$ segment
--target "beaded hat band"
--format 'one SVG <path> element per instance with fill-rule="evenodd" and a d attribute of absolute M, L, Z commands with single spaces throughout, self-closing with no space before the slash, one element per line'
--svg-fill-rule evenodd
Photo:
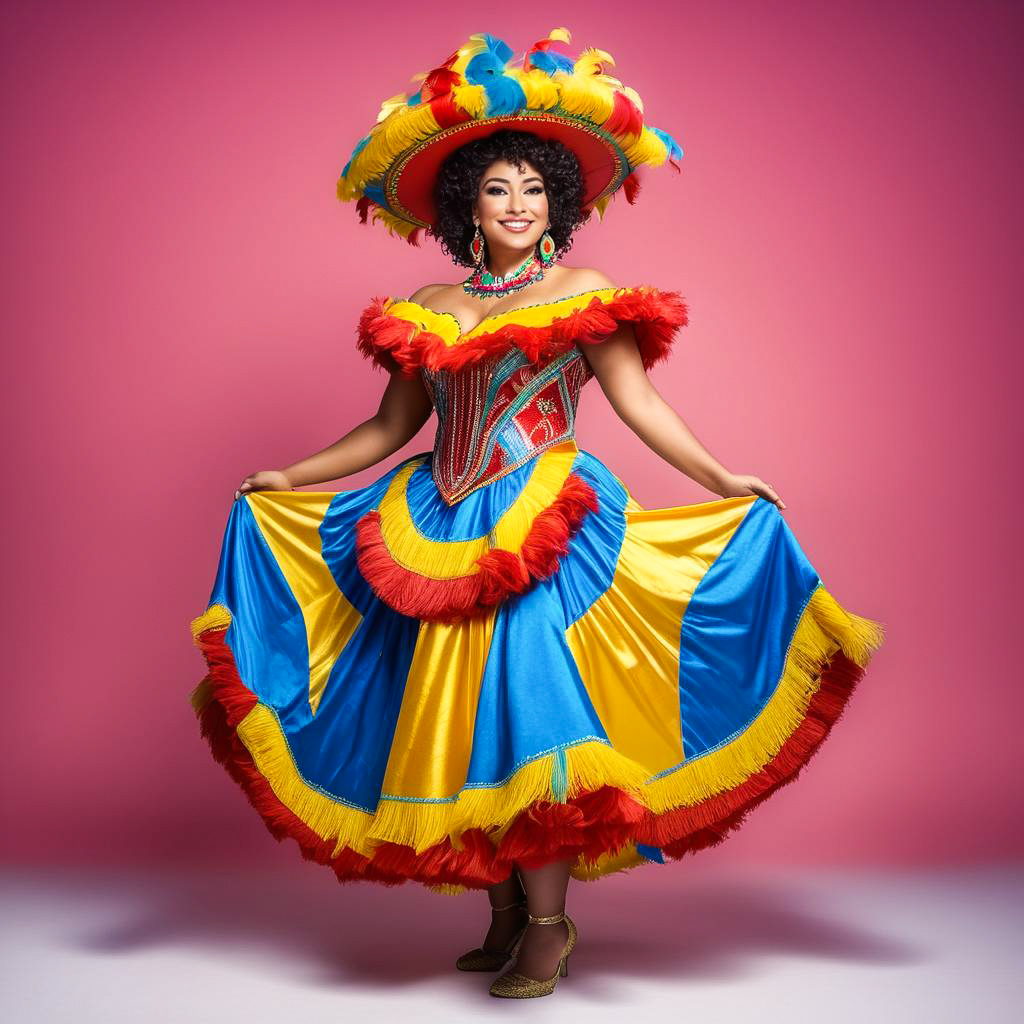
<path fill-rule="evenodd" d="M 578 157 L 584 180 L 584 211 L 603 215 L 608 202 L 622 188 L 629 203 L 634 203 L 639 189 L 638 167 L 645 165 L 657 166 L 668 160 L 677 172 L 683 148 L 666 132 L 644 123 L 643 104 L 637 92 L 604 72 L 604 65 L 614 65 L 614 59 L 603 50 L 585 49 L 576 60 L 556 52 L 551 44 L 569 42 L 569 30 L 559 27 L 530 48 L 516 67 L 513 52 L 504 41 L 486 33 L 474 35 L 438 68 L 412 77 L 423 84 L 414 95 L 399 94 L 383 102 L 375 127 L 354 148 L 337 184 L 337 196 L 344 201 L 356 201 L 361 221 L 366 223 L 368 215 L 416 245 L 420 231 L 433 225 L 437 215 L 432 191 L 443 160 L 455 149 L 502 128 L 528 131 L 563 143 Z"/>

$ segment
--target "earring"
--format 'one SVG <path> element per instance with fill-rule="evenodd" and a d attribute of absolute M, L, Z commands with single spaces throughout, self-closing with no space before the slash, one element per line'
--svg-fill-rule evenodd
<path fill-rule="evenodd" d="M 553 239 L 548 230 L 546 228 L 539 242 L 539 251 L 541 262 L 546 266 L 550 265 L 554 259 L 556 247 Z"/>
<path fill-rule="evenodd" d="M 483 262 L 484 254 L 484 240 L 480 230 L 479 224 L 475 225 L 475 233 L 470 243 L 469 248 L 471 256 L 475 264 L 479 265 Z"/>

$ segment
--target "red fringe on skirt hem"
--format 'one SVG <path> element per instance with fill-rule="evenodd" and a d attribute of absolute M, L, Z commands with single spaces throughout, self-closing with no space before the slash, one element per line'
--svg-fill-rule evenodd
<path fill-rule="evenodd" d="M 324 841 L 279 801 L 234 729 L 258 701 L 239 679 L 232 653 L 224 639 L 226 629 L 206 630 L 196 639 L 209 666 L 212 697 L 198 712 L 201 730 L 215 759 L 225 766 L 277 840 L 295 839 L 304 858 L 331 867 L 339 881 L 371 881 L 394 886 L 411 880 L 427 885 L 451 884 L 482 890 L 507 878 L 515 867 L 534 868 L 556 860 L 594 860 L 602 853 L 614 854 L 632 842 L 660 848 L 666 860 L 678 860 L 686 854 L 717 845 L 742 824 L 747 813 L 795 778 L 824 740 L 845 707 L 864 670 L 838 650 L 823 669 L 820 687 L 811 700 L 806 715 L 776 755 L 741 785 L 699 803 L 654 814 L 620 790 L 608 786 L 573 796 L 566 804 L 540 800 L 521 811 L 496 848 L 482 829 L 470 829 L 460 834 L 461 851 L 446 840 L 417 854 L 412 847 L 387 842 L 375 848 L 372 860 L 346 847 L 334 858 L 334 841 Z"/>

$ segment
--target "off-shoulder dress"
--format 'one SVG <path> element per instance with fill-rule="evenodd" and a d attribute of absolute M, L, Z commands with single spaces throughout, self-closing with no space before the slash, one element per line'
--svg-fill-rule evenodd
<path fill-rule="evenodd" d="M 444 893 L 487 887 L 524 868 L 570 857 L 572 878 L 588 880 L 641 865 L 664 864 L 720 842 L 761 802 L 794 778 L 826 738 L 883 637 L 882 624 L 846 611 L 828 591 L 774 503 L 753 495 L 645 510 L 603 461 L 576 446 L 574 422 L 580 391 L 593 375 L 582 351 L 630 322 L 646 368 L 667 357 L 688 310 L 679 293 L 643 286 L 599 289 L 494 315 L 467 332 L 455 317 L 400 298 L 374 298 L 358 318 L 357 347 L 377 365 L 410 378 L 420 374 L 439 420 L 433 450 L 405 458 L 367 486 L 338 492 L 258 491 L 236 500 L 229 515 L 212 594 L 191 630 L 209 671 L 191 694 L 204 737 L 276 837 L 295 839 L 303 855 L 331 868 L 340 881 L 415 882 Z"/>

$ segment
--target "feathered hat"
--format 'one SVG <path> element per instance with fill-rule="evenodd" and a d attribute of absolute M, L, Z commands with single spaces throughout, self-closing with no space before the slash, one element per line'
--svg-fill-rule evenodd
<path fill-rule="evenodd" d="M 475 34 L 439 67 L 411 78 L 422 85 L 411 97 L 401 93 L 384 101 L 372 130 L 357 143 L 336 187 L 339 200 L 356 202 L 361 221 L 366 224 L 368 214 L 415 245 L 421 229 L 431 228 L 437 216 L 432 190 L 443 159 L 460 146 L 502 128 L 523 130 L 564 143 L 579 159 L 584 181 L 584 211 L 603 215 L 608 202 L 621 186 L 632 205 L 639 190 L 638 167 L 669 162 L 678 173 L 682 147 L 666 132 L 644 123 L 643 103 L 636 91 L 603 71 L 615 62 L 607 52 L 588 47 L 575 60 L 554 51 L 552 43 L 569 43 L 569 30 L 557 27 L 527 51 L 519 65 L 507 43 L 489 34 Z"/>

